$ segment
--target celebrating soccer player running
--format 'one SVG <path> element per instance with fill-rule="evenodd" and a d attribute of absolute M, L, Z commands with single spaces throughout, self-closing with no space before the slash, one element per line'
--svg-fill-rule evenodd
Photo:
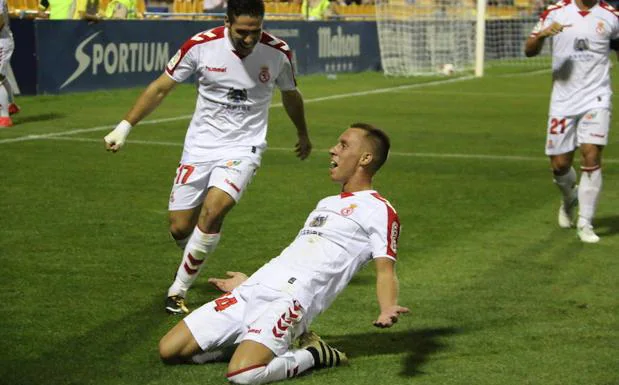
<path fill-rule="evenodd" d="M 184 302 L 187 292 L 203 267 L 206 259 L 216 248 L 225 216 L 239 200 L 260 164 L 262 154 L 266 147 L 268 111 L 275 85 L 281 90 L 283 106 L 296 128 L 298 139 L 295 150 L 299 159 L 304 159 L 312 152 L 306 124 L 303 99 L 296 87 L 289 46 L 283 41 L 263 31 L 264 4 L 262 0 L 229 0 L 224 26 L 199 33 L 187 40 L 167 65 L 166 72 L 148 86 L 121 123 L 105 137 L 106 149 L 117 152 L 124 143 L 132 127 L 154 110 L 175 86 L 195 74 L 198 81 L 198 97 L 194 114 L 186 134 L 182 157 L 175 176 L 169 202 L 170 233 L 184 252 L 174 280 L 168 291 L 165 308 L 168 313 L 180 314 L 189 312 Z"/>

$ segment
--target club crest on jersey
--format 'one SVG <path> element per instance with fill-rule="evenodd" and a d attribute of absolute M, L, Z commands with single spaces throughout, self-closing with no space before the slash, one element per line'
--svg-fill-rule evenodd
<path fill-rule="evenodd" d="M 605 24 L 603 21 L 598 21 L 596 28 L 596 32 L 601 35 L 603 35 L 605 32 L 606 31 Z"/>
<path fill-rule="evenodd" d="M 262 83 L 266 83 L 270 80 L 271 76 L 269 71 L 269 67 L 267 66 L 262 66 L 259 75 L 259 79 Z"/>
<path fill-rule="evenodd" d="M 326 216 L 318 216 L 312 219 L 312 220 L 309 224 L 310 227 L 320 227 L 324 225 L 326 223 L 328 216 L 324 215 Z"/>
<path fill-rule="evenodd" d="M 236 103 L 238 103 L 243 102 L 247 100 L 247 90 L 245 89 L 240 89 L 230 88 L 227 93 L 227 97 L 229 101 Z"/>
<path fill-rule="evenodd" d="M 352 214 L 353 213 L 355 208 L 359 206 L 356 206 L 358 205 L 352 204 L 350 206 L 343 208 L 340 210 L 340 214 L 344 216 L 348 216 Z"/>
<path fill-rule="evenodd" d="M 596 118 L 597 114 L 597 112 L 588 112 L 584 117 L 585 120 L 591 120 Z"/>

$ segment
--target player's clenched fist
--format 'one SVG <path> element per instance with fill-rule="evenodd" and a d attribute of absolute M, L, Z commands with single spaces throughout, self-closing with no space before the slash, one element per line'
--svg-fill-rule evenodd
<path fill-rule="evenodd" d="M 114 130 L 104 137 L 105 146 L 107 151 L 117 152 L 124 144 L 132 128 L 132 126 L 128 121 L 124 120 L 118 124 Z"/>
<path fill-rule="evenodd" d="M 541 32 L 540 35 L 544 37 L 548 37 L 553 36 L 563 31 L 563 29 L 571 26 L 571 24 L 566 24 L 564 25 L 557 22 L 553 22 L 552 24 Z"/>

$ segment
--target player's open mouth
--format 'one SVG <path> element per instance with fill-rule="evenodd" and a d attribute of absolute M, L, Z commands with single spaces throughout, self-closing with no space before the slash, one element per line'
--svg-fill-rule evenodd
<path fill-rule="evenodd" d="M 339 165 L 334 161 L 332 160 L 330 163 L 330 169 L 336 168 Z"/>

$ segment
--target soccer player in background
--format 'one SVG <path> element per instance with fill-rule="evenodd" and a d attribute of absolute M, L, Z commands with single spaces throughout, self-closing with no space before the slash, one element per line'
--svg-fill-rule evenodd
<path fill-rule="evenodd" d="M 196 73 L 198 84 L 198 96 L 195 111 L 187 132 L 182 155 L 169 200 L 169 230 L 179 247 L 184 250 L 174 281 L 168 291 L 165 307 L 166 311 L 173 314 L 189 313 L 185 301 L 187 292 L 203 267 L 206 259 L 215 249 L 219 241 L 224 218 L 239 200 L 260 164 L 262 154 L 265 149 L 269 106 L 275 85 L 281 90 L 283 106 L 296 128 L 298 139 L 295 150 L 298 157 L 305 160 L 312 148 L 306 124 L 303 99 L 297 88 L 292 66 L 290 49 L 284 41 L 262 31 L 264 12 L 263 0 L 229 0 L 225 25 L 195 35 L 185 42 L 168 64 L 164 74 L 150 84 L 118 126 L 104 138 L 107 151 L 117 152 L 124 143 L 132 127 L 154 110 L 177 84 Z"/>
<path fill-rule="evenodd" d="M 373 260 L 376 267 L 376 291 L 380 312 L 373 324 L 378 327 L 391 327 L 402 313 L 410 310 L 398 305 L 398 284 L 395 268 L 400 227 L 398 215 L 389 202 L 372 189 L 372 178 L 387 159 L 390 143 L 388 136 L 380 129 L 366 123 L 356 123 L 342 133 L 337 144 L 331 148 L 330 179 L 342 186 L 340 194 L 323 198 L 309 215 L 294 241 L 277 256 L 263 266 L 248 278 L 243 273 L 228 273 L 232 278 L 208 280 L 219 288 L 229 292 L 197 309 L 171 329 L 160 341 L 159 348 L 161 359 L 167 364 L 191 363 L 203 363 L 222 358 L 225 350 L 238 344 L 229 362 L 227 376 L 229 381 L 240 384 L 260 384 L 293 377 L 311 368 L 333 367 L 347 362 L 345 354 L 329 346 L 313 333 L 306 333 L 313 319 L 328 308 L 336 297 L 363 266 Z M 300 336 L 300 347 L 296 349 L 289 347 Z"/>
<path fill-rule="evenodd" d="M 10 61 L 14 48 L 14 42 L 12 33 L 9 26 L 8 6 L 6 0 L 0 0 L 0 9 L 1 13 L 0 18 L 0 128 L 7 128 L 13 125 L 10 115 L 14 114 L 19 112 L 19 108 L 13 101 L 14 95 L 10 84 L 7 78 L 7 74 L 10 66 Z"/>
<path fill-rule="evenodd" d="M 595 243 L 599 241 L 592 224 L 602 185 L 602 173 L 601 164 L 603 148 L 608 142 L 611 108 L 610 52 L 611 40 L 619 38 L 619 12 L 606 3 L 595 0 L 565 0 L 549 6 L 541 15 L 540 19 L 525 44 L 525 55 L 531 57 L 539 54 L 546 39 L 552 36 L 552 62 L 553 84 L 548 122 L 545 153 L 549 156 L 555 183 L 562 194 L 562 202 L 559 209 L 558 222 L 561 228 L 573 227 L 576 206 L 580 206 L 576 222 L 577 234 L 582 242 Z M 577 173 L 572 165 L 575 149 L 580 147 L 580 181 L 577 186 Z"/>

